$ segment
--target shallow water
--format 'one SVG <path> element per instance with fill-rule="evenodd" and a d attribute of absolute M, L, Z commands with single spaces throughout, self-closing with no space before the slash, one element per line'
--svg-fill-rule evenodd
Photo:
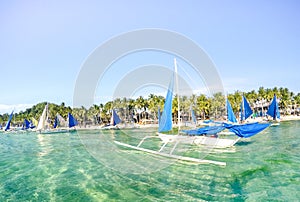
<path fill-rule="evenodd" d="M 300 121 L 295 121 L 281 123 L 278 127 L 270 127 L 264 131 L 248 140 L 240 142 L 232 150 L 220 151 L 192 147 L 178 146 L 176 152 L 208 159 L 227 162 L 226 168 L 214 165 L 203 165 L 179 162 L 124 148 L 116 145 L 112 140 L 117 140 L 134 144 L 146 135 L 155 135 L 155 129 L 140 129 L 113 131 L 81 131 L 74 133 L 47 135 L 39 135 L 35 133 L 0 133 L 0 201 L 203 201 L 268 201 L 272 200 L 297 201 L 300 197 L 300 137 Z M 146 147 L 155 149 L 159 146 L 159 141 L 144 142 Z"/>

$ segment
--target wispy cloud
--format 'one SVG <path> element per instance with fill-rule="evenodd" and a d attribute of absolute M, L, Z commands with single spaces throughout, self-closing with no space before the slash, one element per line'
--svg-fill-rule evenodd
<path fill-rule="evenodd" d="M 26 109 L 31 107 L 34 105 L 32 104 L 22 104 L 10 105 L 0 104 L 0 114 L 11 113 L 13 109 L 14 111 L 14 112 L 18 113 L 18 112 L 26 110 Z"/>

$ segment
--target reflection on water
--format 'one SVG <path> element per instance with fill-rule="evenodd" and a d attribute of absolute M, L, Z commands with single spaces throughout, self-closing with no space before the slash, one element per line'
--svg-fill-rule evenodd
<path fill-rule="evenodd" d="M 52 150 L 50 142 L 49 143 L 50 138 L 45 135 L 41 134 L 37 134 L 37 142 L 39 145 L 39 150 L 37 155 L 40 157 L 42 157 L 46 155 Z"/>

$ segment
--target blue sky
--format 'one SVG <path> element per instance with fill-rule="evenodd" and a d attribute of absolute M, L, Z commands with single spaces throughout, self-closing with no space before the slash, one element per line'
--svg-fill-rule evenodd
<path fill-rule="evenodd" d="M 226 92 L 232 92 L 236 90 L 247 91 L 252 89 L 257 90 L 261 85 L 267 88 L 280 87 L 286 87 L 296 93 L 300 92 L 300 88 L 298 83 L 300 58 L 300 28 L 299 24 L 300 16 L 300 3 L 296 1 L 216 1 L 133 1 L 31 1 L 1 1 L 0 6 L 0 53 L 1 81 L 0 113 L 9 112 L 11 108 L 20 109 L 44 101 L 53 102 L 59 104 L 64 101 L 67 105 L 72 105 L 74 86 L 81 67 L 85 60 L 94 49 L 109 39 L 122 33 L 138 29 L 149 28 L 159 28 L 177 32 L 191 39 L 204 49 L 214 62 L 222 79 Z M 106 93 L 97 92 L 95 97 L 111 97 L 108 90 Z M 94 102 L 102 101 L 102 98 Z M 127 67 L 129 72 L 131 67 Z"/>

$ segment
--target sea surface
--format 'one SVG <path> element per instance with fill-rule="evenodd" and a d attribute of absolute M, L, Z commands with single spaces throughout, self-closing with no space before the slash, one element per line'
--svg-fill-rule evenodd
<path fill-rule="evenodd" d="M 221 166 L 210 164 L 197 164 L 178 161 L 156 156 L 116 145 L 114 140 L 136 144 L 144 137 L 148 135 L 155 135 L 156 129 L 152 128 L 113 130 L 102 131 L 98 130 L 84 130 L 73 133 L 43 135 L 32 132 L 22 133 L 0 133 L 0 201 L 300 201 L 300 121 L 282 122 L 278 127 L 270 127 L 250 139 L 240 141 L 233 149 L 219 150 L 194 146 L 187 146 L 177 145 L 175 152 L 179 154 L 218 161 L 227 162 L 227 166 Z M 159 148 L 160 144 L 158 140 L 147 139 L 143 146 L 153 149 Z"/>

